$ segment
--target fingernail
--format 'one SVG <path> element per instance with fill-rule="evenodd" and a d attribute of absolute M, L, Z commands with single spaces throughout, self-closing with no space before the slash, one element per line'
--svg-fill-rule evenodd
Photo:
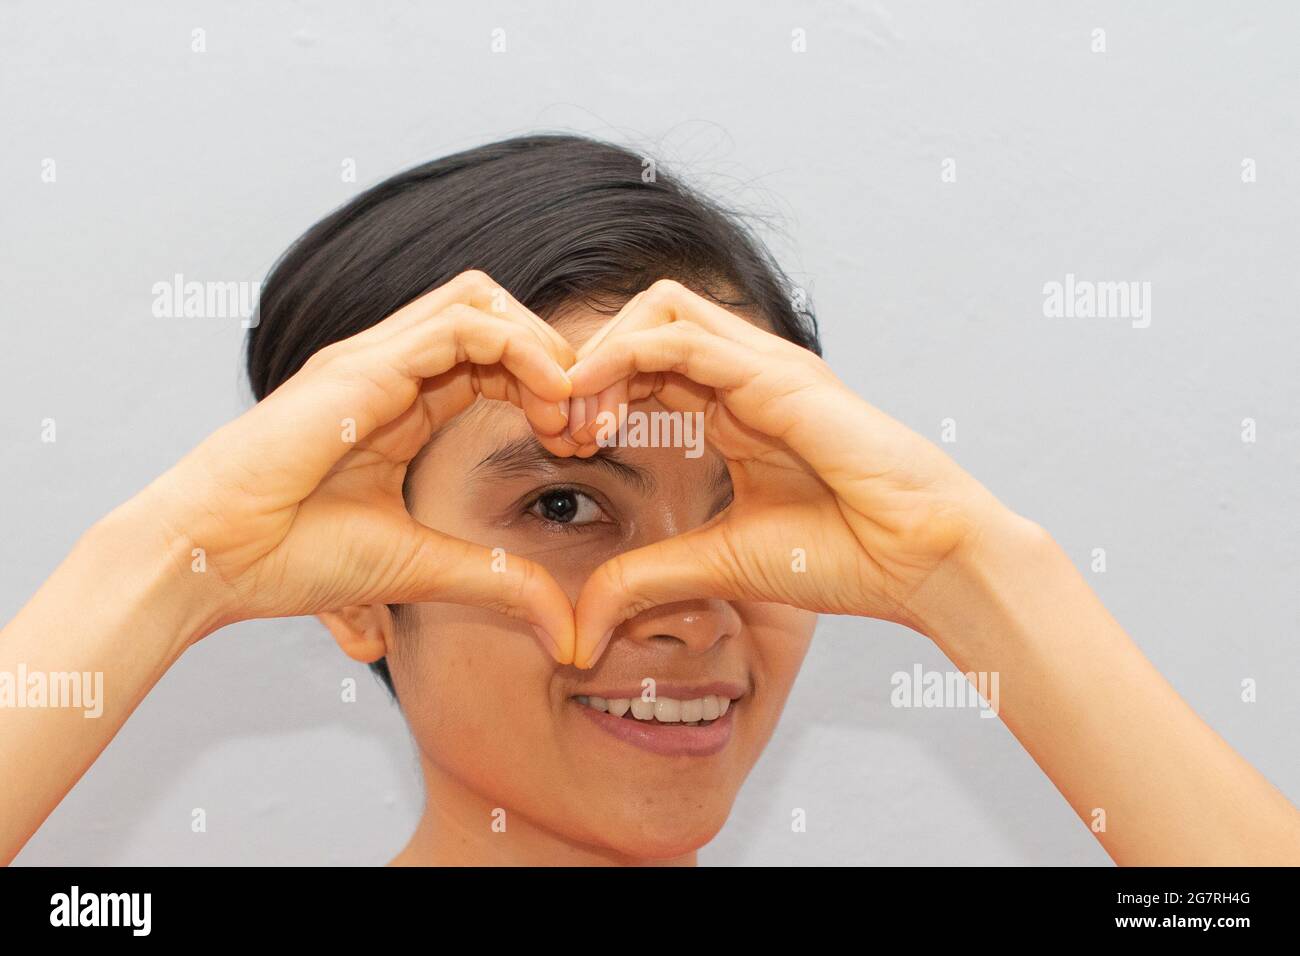
<path fill-rule="evenodd" d="M 561 659 L 561 653 L 558 643 L 549 632 L 537 625 L 533 625 L 533 628 L 545 646 L 549 648 L 552 656 L 557 662 Z"/>
<path fill-rule="evenodd" d="M 613 629 L 609 629 L 605 634 L 592 653 L 589 657 L 586 665 L 588 669 L 592 667 L 599 658 L 612 638 Z"/>
<path fill-rule="evenodd" d="M 567 423 L 569 416 L 569 402 L 567 400 L 555 403 L 556 410 Z"/>

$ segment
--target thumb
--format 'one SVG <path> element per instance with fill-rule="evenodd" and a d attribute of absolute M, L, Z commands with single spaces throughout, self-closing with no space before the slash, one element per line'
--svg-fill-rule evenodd
<path fill-rule="evenodd" d="M 584 585 L 575 608 L 576 639 L 573 661 L 580 668 L 591 668 L 604 651 L 618 626 L 652 607 L 694 598 L 748 599 L 752 590 L 744 585 L 720 524 L 690 531 L 617 556 L 598 567 Z"/>
<path fill-rule="evenodd" d="M 571 664 L 574 651 L 574 624 L 572 604 L 557 582 L 540 564 L 497 548 L 488 548 L 433 530 L 411 519 L 414 549 L 392 594 L 384 596 L 387 603 L 438 602 L 488 608 L 531 624 L 545 650 L 560 664 Z"/>

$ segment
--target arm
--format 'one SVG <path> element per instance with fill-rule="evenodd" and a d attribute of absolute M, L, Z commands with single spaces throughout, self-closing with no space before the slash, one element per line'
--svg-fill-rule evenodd
<path fill-rule="evenodd" d="M 942 565 L 922 586 L 910 604 L 922 630 L 964 672 L 999 672 L 1000 717 L 1088 826 L 1097 808 L 1105 811 L 1105 830 L 1093 833 L 1119 865 L 1300 865 L 1300 815 L 1281 793 L 1196 715 L 1114 620 L 1058 545 L 1040 527 L 1008 513 L 985 527 L 979 538 Z"/>
<path fill-rule="evenodd" d="M 850 392 L 820 359 L 675 284 L 661 282 L 629 303 L 602 334 L 583 346 L 570 374 L 575 396 L 602 395 L 613 386 L 635 399 L 651 393 L 668 408 L 703 412 L 707 439 L 726 459 L 736 498 L 720 516 L 686 534 L 620 555 L 593 573 L 577 602 L 578 663 L 591 667 L 612 627 L 650 605 L 704 595 L 733 600 L 774 602 L 826 613 L 868 616 L 904 624 L 931 638 L 965 672 L 998 672 L 1001 717 L 1087 824 L 1104 809 L 1107 829 L 1095 834 L 1116 862 L 1132 865 L 1300 863 L 1300 812 L 1199 719 L 1128 638 L 1045 531 L 1012 513 L 938 448 Z M 791 567 L 794 548 L 805 556 L 806 573 Z"/>
<path fill-rule="evenodd" d="M 0 707 L 0 775 L 8 781 L 0 791 L 0 864 L 8 864 L 113 738 L 137 706 L 188 645 L 213 629 L 215 606 L 201 576 L 190 571 L 190 553 L 183 543 L 149 531 L 150 523 L 140 512 L 140 501 L 132 501 L 91 528 L 28 603 L 0 633 L 0 675 L 45 674 L 72 672 L 103 676 L 97 716 L 88 716 L 84 707 Z"/>
<path fill-rule="evenodd" d="M 327 619 L 340 609 L 432 600 L 497 608 L 537 628 L 537 638 L 562 663 L 572 659 L 572 608 L 563 591 L 540 566 L 520 558 L 497 574 L 491 551 L 422 526 L 408 514 L 400 490 L 408 463 L 435 431 L 481 397 L 519 403 L 541 440 L 559 444 L 569 383 L 559 361 L 572 359 L 564 340 L 480 273 L 466 273 L 357 335 L 321 350 L 295 375 L 241 417 L 218 430 L 148 488 L 94 526 L 0 635 L 0 681 L 15 682 L 21 673 L 102 675 L 102 713 L 88 718 L 84 707 L 0 707 L 0 861 L 9 862 L 107 745 L 152 687 L 192 642 L 229 623 L 250 618 L 318 614 Z M 202 548 L 202 569 L 192 565 L 194 548 Z"/>

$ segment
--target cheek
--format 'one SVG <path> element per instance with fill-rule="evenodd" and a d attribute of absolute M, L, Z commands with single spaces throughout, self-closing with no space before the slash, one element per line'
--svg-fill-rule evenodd
<path fill-rule="evenodd" d="M 751 605 L 752 610 L 746 614 L 746 622 L 749 627 L 756 656 L 761 663 L 756 669 L 767 696 L 775 705 L 774 718 L 778 716 L 799 672 L 811 642 L 817 621 L 817 615 L 810 612 L 774 605 Z"/>
<path fill-rule="evenodd" d="M 431 763 L 471 783 L 481 792 L 507 795 L 519 781 L 545 773 L 554 739 L 551 693 L 552 662 L 529 631 L 491 611 L 453 605 L 428 604 L 411 607 L 388 660 L 406 721 L 424 757 Z"/>

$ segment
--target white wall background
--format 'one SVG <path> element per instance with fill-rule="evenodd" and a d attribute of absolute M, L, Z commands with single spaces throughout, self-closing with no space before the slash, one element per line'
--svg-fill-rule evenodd
<path fill-rule="evenodd" d="M 152 318 L 152 285 L 177 273 L 204 280 L 260 280 L 283 247 L 330 208 L 398 169 L 468 145 L 541 128 L 583 131 L 650 149 L 688 178 L 785 221 L 775 248 L 818 307 L 830 361 L 861 394 L 936 440 L 942 419 L 956 419 L 955 457 L 1012 505 L 1049 527 L 1151 658 L 1199 712 L 1294 801 L 1300 800 L 1297 494 L 1300 436 L 1297 230 L 1300 207 L 1300 7 L 1290 3 L 731 3 L 5 3 L 0 9 L 0 449 L 0 617 L 14 614 L 86 527 L 245 405 L 238 320 Z M 211 637 L 182 659 L 20 856 L 20 864 L 383 863 L 403 845 L 420 809 L 416 766 L 399 712 L 312 620 L 246 623 Z M 1003 725 L 968 711 L 895 710 L 887 703 L 893 671 L 947 666 L 930 644 L 893 625 L 826 618 L 775 740 L 742 794 L 731 824 L 701 857 L 706 863 L 1106 864 L 1109 860 Z M 1044 318 L 1042 286 L 1069 273 L 1088 279 L 1151 282 L 1152 321 Z M 339 704 L 339 680 L 360 676 L 361 701 Z M 790 833 L 792 807 L 808 810 L 808 833 Z M 208 833 L 190 833 L 191 808 L 207 809 Z M 1108 572 L 1087 571 L 1094 547 L 1106 548 Z M 1259 681 L 1258 703 L 1240 702 L 1242 679 Z M 57 420 L 57 443 L 40 442 L 42 419 Z M 490 53 L 492 29 L 504 29 L 508 52 Z M 344 159 L 356 160 L 358 183 L 340 181 Z M 957 182 L 941 182 L 941 162 L 955 159 Z M 206 30 L 206 53 L 191 52 L 193 29 Z M 1245 417 L 1257 420 L 1257 442 L 1240 438 Z M 806 30 L 807 52 L 791 51 L 793 29 Z M 1091 53 L 1094 27 L 1105 29 L 1106 52 Z M 1241 181 L 1245 158 L 1256 161 L 1257 182 Z M 42 182 L 43 160 L 55 159 L 56 182 Z"/>

